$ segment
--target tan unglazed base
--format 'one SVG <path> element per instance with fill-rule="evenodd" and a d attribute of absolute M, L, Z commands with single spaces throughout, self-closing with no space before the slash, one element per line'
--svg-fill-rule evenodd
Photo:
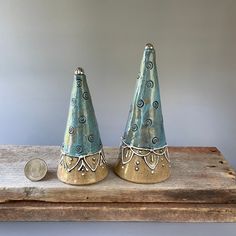
<path fill-rule="evenodd" d="M 119 160 L 117 164 L 114 169 L 114 172 L 120 177 L 125 180 L 137 183 L 156 183 L 161 182 L 169 178 L 170 174 L 170 163 L 168 159 L 163 155 L 164 156 L 159 156 L 151 154 L 149 154 L 151 155 L 146 157 L 146 162 L 144 158 L 145 157 L 141 157 L 135 154 L 134 153 L 132 157 L 127 163 L 127 160 L 122 159 L 121 154 L 122 156 L 122 151 L 120 151 L 119 158 Z M 128 157 L 129 159 L 129 152 L 127 156 L 127 152 L 131 151 L 128 149 L 124 149 L 124 151 L 123 155 Z M 150 166 L 152 166 L 152 168 L 151 168 L 147 165 L 147 161 Z"/>
<path fill-rule="evenodd" d="M 58 166 L 57 175 L 58 179 L 63 182 L 67 184 L 76 185 L 87 185 L 95 183 L 100 181 L 104 179 L 108 174 L 108 167 L 98 154 L 97 154 L 89 156 L 85 159 L 81 159 L 75 158 L 64 155 L 61 160 Z"/>

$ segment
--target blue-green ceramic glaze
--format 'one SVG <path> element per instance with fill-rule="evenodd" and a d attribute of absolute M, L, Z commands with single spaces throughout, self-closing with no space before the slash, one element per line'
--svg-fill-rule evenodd
<path fill-rule="evenodd" d="M 131 107 L 123 138 L 124 142 L 129 145 L 140 148 L 155 149 L 160 148 L 166 145 L 166 140 L 165 136 L 161 106 L 160 94 L 156 61 L 155 50 L 151 44 L 147 44 L 144 51 L 142 60 L 140 68 L 140 73 L 137 80 L 136 89 Z"/>
<path fill-rule="evenodd" d="M 85 74 L 75 74 L 73 82 L 68 118 L 64 138 L 64 142 L 62 146 L 62 151 L 63 153 L 73 157 L 78 157 L 95 153 L 102 149 L 102 144 L 97 123 L 93 106 Z"/>

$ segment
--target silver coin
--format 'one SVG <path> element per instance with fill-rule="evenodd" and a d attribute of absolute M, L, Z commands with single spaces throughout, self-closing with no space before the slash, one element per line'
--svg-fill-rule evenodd
<path fill-rule="evenodd" d="M 36 159 L 29 160 L 26 164 L 24 170 L 25 175 L 29 180 L 34 181 L 38 181 L 44 178 L 47 172 L 47 165 L 45 161 L 39 158 L 34 158 Z"/>

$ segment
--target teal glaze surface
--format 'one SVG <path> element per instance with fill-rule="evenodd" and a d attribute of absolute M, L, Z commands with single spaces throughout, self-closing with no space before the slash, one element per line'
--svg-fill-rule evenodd
<path fill-rule="evenodd" d="M 87 83 L 86 76 L 83 74 L 79 74 L 74 76 L 73 85 L 71 95 L 69 111 L 67 123 L 64 138 L 64 142 L 62 146 L 62 152 L 66 154 L 74 157 L 78 157 L 95 153 L 102 149 L 102 143 L 100 137 L 98 126 L 96 119 L 91 97 Z"/>
<path fill-rule="evenodd" d="M 144 51 L 142 60 L 140 68 L 140 73 L 137 81 L 136 88 L 132 104 L 130 110 L 125 130 L 123 137 L 123 141 L 127 144 L 135 147 L 153 149 L 160 148 L 167 145 L 165 136 L 161 106 L 160 94 L 156 61 L 155 50 L 151 44 L 147 44 Z"/>

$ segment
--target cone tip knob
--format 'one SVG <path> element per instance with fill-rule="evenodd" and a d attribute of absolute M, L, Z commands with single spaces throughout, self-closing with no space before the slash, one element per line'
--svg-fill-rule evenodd
<path fill-rule="evenodd" d="M 77 67 L 74 73 L 76 75 L 84 75 L 84 71 L 83 68 L 79 67 Z"/>
<path fill-rule="evenodd" d="M 147 43 L 145 47 L 146 50 L 153 50 L 154 48 L 154 47 L 151 43 Z"/>

